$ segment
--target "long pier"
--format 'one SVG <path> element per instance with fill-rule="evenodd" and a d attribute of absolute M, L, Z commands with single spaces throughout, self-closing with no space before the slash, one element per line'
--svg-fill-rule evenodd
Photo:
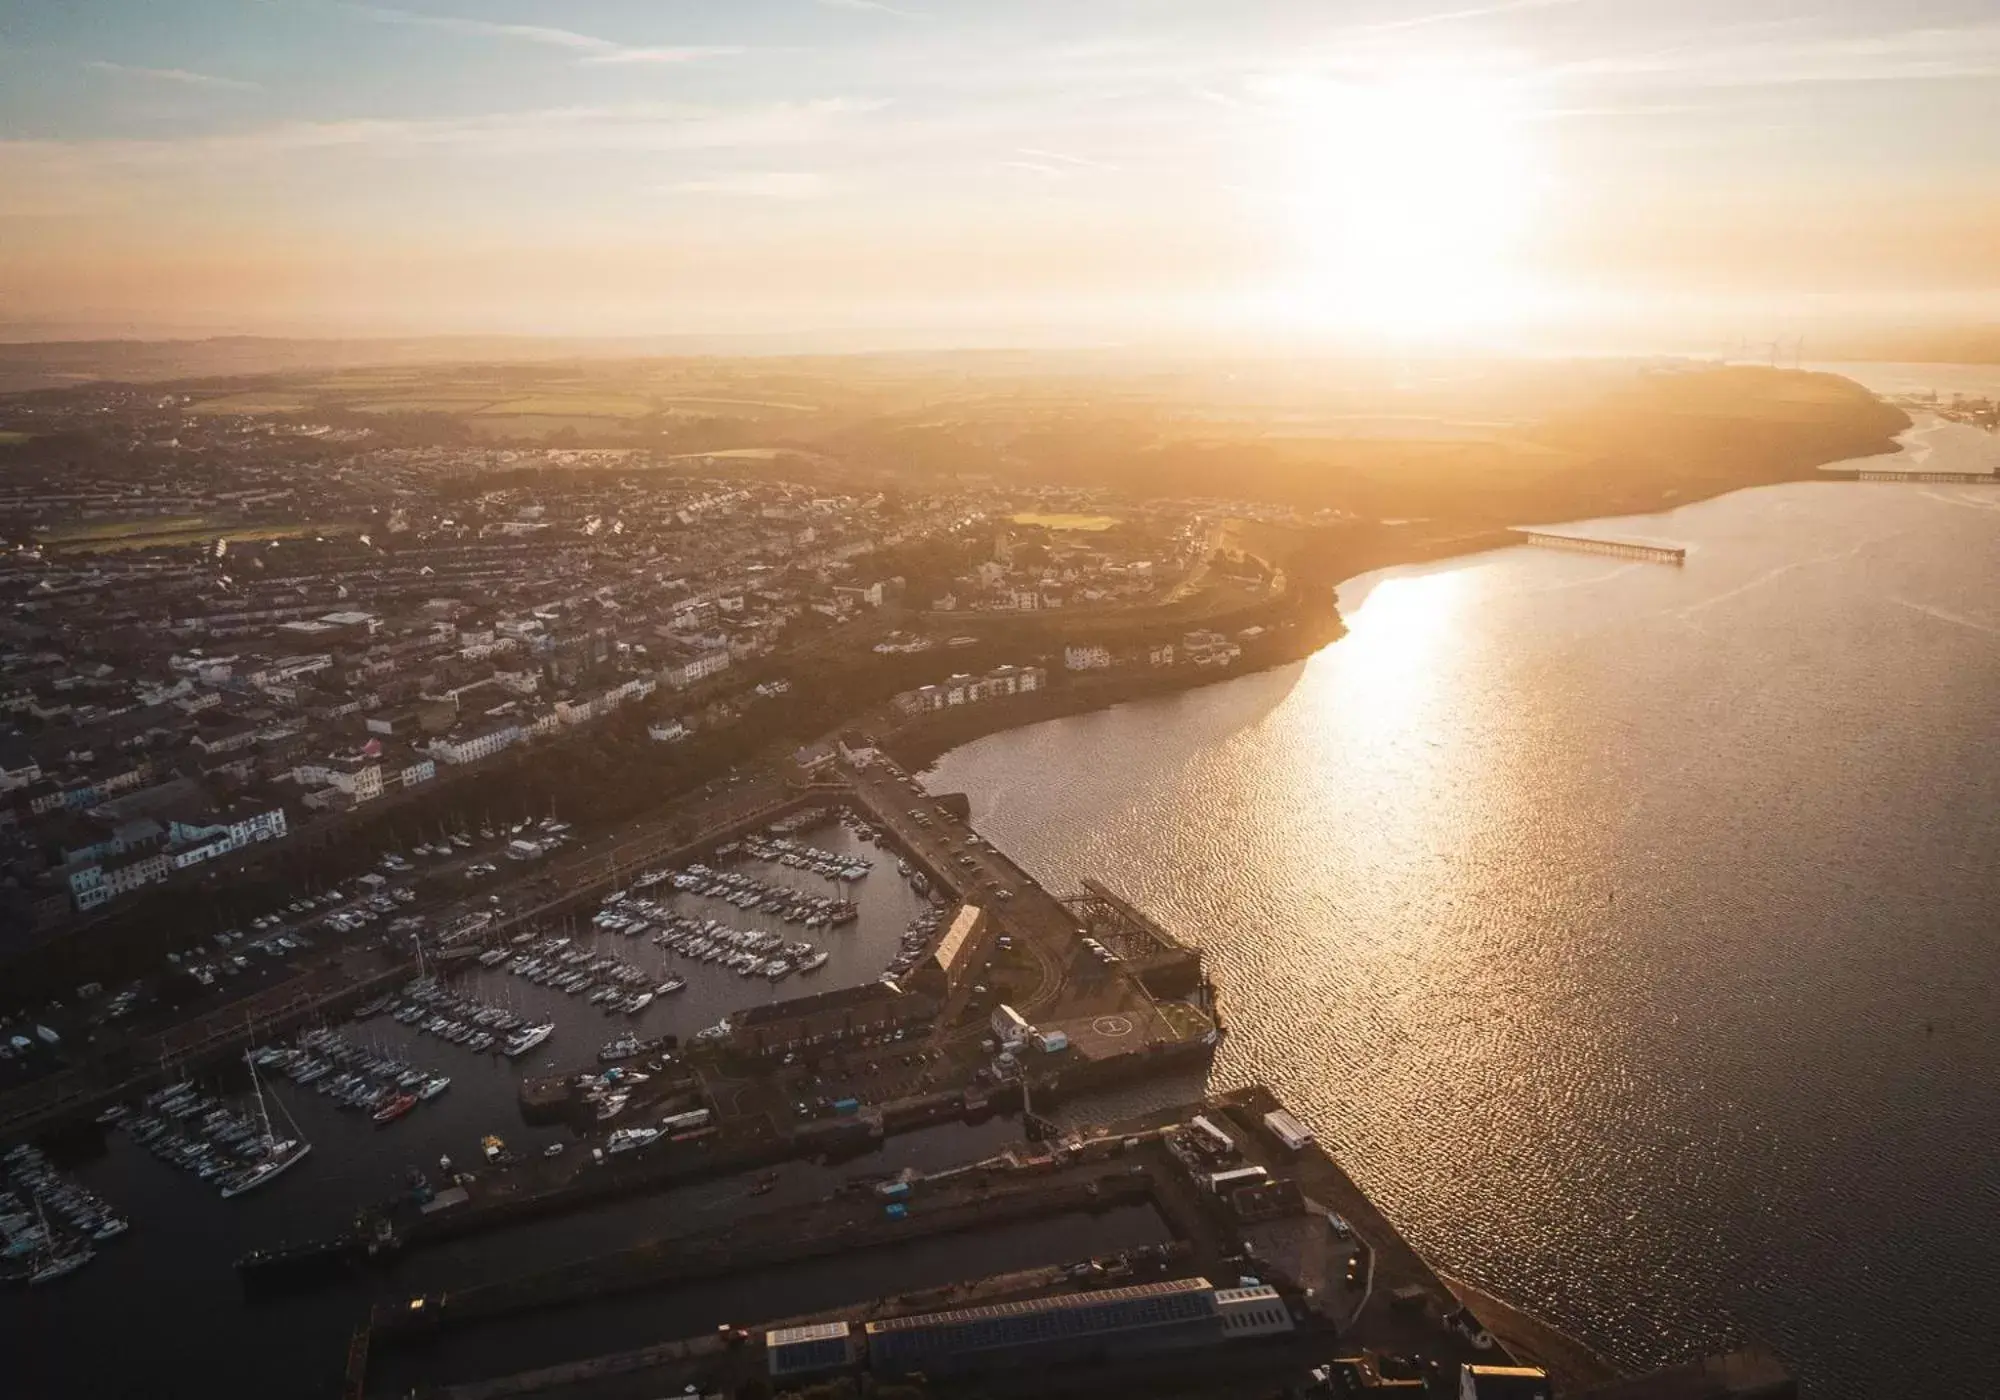
<path fill-rule="evenodd" d="M 1854 471 L 1852 479 L 1858 482 L 1975 485 L 2000 485 L 2000 475 L 1992 471 L 1981 472 L 1937 470 L 1862 469 Z"/>
<path fill-rule="evenodd" d="M 1684 546 L 1667 545 L 1599 536 L 1586 536 L 1526 528 L 1517 528 L 1512 531 L 1528 545 L 1674 565 L 1684 565 L 1687 551 Z"/>

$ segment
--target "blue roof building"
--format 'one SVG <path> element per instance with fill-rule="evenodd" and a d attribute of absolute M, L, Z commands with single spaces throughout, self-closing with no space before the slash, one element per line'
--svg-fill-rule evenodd
<path fill-rule="evenodd" d="M 1125 1356 L 1180 1347 L 1217 1344 L 1224 1339 L 1223 1321 L 1213 1285 L 1201 1277 L 870 1322 L 866 1329 L 870 1368 L 880 1374 L 935 1373 Z"/>

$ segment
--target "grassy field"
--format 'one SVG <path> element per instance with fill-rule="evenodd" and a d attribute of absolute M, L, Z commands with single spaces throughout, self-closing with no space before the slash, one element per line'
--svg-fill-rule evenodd
<path fill-rule="evenodd" d="M 796 453 L 793 449 L 769 447 L 740 447 L 696 453 L 684 453 L 672 454 L 670 460 L 689 460 L 701 458 L 752 460 L 770 461 L 786 455 L 799 455 L 813 458 L 816 454 L 806 453 Z M 832 459 L 814 458 L 823 461 Z"/>
<path fill-rule="evenodd" d="M 499 439 L 544 439 L 566 429 L 572 429 L 580 435 L 602 436 L 624 432 L 629 420 L 605 417 L 555 414 L 532 414 L 502 415 L 482 414 L 462 418 L 464 425 L 484 437 Z"/>
<path fill-rule="evenodd" d="M 423 382 L 417 372 L 375 371 L 355 371 L 313 381 L 300 386 L 305 390 L 332 393 L 363 393 L 402 389 Z"/>
<path fill-rule="evenodd" d="M 651 400 L 629 395 L 578 392 L 574 394 L 555 392 L 504 400 L 489 405 L 482 411 L 488 416 L 511 415 L 572 417 L 579 418 L 625 418 L 647 416 L 658 410 Z"/>
<path fill-rule="evenodd" d="M 727 408 L 763 408 L 794 412 L 818 412 L 819 405 L 783 401 L 714 397 L 671 396 L 662 399 L 662 403 L 672 406 L 720 407 Z"/>
<path fill-rule="evenodd" d="M 568 426 L 583 434 L 606 434 L 633 420 L 656 416 L 788 419 L 821 411 L 819 404 L 782 397 L 731 396 L 726 385 L 696 381 L 662 382 L 659 377 L 622 372 L 580 373 L 572 364 L 537 373 L 520 367 L 373 368 L 302 375 L 197 401 L 191 411 L 208 415 L 290 414 L 319 409 L 370 415 L 439 414 L 455 416 L 486 437 L 546 438 Z"/>
<path fill-rule="evenodd" d="M 417 393 L 407 397 L 374 399 L 346 405 L 351 411 L 374 414 L 434 412 L 452 414 L 476 413 L 496 404 L 495 394 L 488 392 L 463 396 L 432 392 Z"/>
<path fill-rule="evenodd" d="M 33 435 L 25 432 L 10 430 L 0 430 L 0 445 L 18 444 L 28 441 Z"/>
<path fill-rule="evenodd" d="M 210 524 L 207 516 L 189 517 L 159 517 L 117 521 L 100 521 L 36 530 L 37 535 L 43 542 L 53 544 L 96 543 L 146 534 L 174 532 L 202 528 Z"/>
<path fill-rule="evenodd" d="M 1064 513 L 1023 512 L 1011 516 L 1012 523 L 1027 526 L 1035 526 L 1060 531 L 1096 532 L 1114 528 L 1122 522 L 1113 516 Z"/>
<path fill-rule="evenodd" d="M 197 402 L 189 407 L 191 412 L 202 414 L 265 414 L 295 412 L 308 407 L 306 399 L 281 392 L 252 391 Z"/>
<path fill-rule="evenodd" d="M 44 546 L 54 553 L 89 554 L 188 546 L 208 546 L 218 539 L 237 544 L 359 533 L 365 527 L 355 523 L 310 524 L 297 522 L 262 525 L 216 525 L 200 517 L 106 523 L 51 532 L 41 538 Z"/>

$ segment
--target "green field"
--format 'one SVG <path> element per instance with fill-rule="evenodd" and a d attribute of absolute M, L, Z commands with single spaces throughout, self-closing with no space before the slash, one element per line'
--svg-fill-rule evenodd
<path fill-rule="evenodd" d="M 33 435 L 25 432 L 10 430 L 0 430 L 0 445 L 18 444 L 28 441 Z"/>
<path fill-rule="evenodd" d="M 1049 513 L 1023 512 L 1011 516 L 1012 523 L 1061 531 L 1097 532 L 1113 528 L 1122 523 L 1118 518 L 1110 516 L 1066 513 Z"/>
<path fill-rule="evenodd" d="M 186 546 L 206 546 L 219 539 L 237 544 L 358 533 L 365 527 L 352 523 L 311 524 L 295 522 L 264 525 L 217 525 L 201 517 L 176 518 L 102 523 L 46 532 L 40 541 L 54 553 L 101 553 Z"/>
<path fill-rule="evenodd" d="M 175 532 L 202 528 L 209 524 L 208 517 L 159 517 L 118 521 L 102 521 L 37 530 L 37 534 L 44 542 L 61 545 L 97 543 L 148 534 Z"/>
<path fill-rule="evenodd" d="M 478 412 L 495 403 L 495 396 L 490 392 L 460 395 L 431 392 L 413 394 L 405 398 L 374 399 L 345 406 L 356 412 L 382 414 L 431 412 L 453 414 Z"/>
<path fill-rule="evenodd" d="M 282 393 L 252 391 L 198 402 L 190 406 L 190 411 L 203 414 L 263 414 L 297 412 L 308 407 L 305 399 Z"/>
<path fill-rule="evenodd" d="M 670 405 L 718 406 L 728 408 L 748 407 L 773 409 L 794 412 L 818 412 L 818 405 L 782 401 L 716 397 L 688 396 L 672 396 L 662 399 L 663 403 Z"/>
<path fill-rule="evenodd" d="M 612 417 L 553 414 L 522 414 L 504 415 L 483 414 L 464 417 L 462 421 L 468 428 L 485 437 L 500 439 L 545 439 L 568 428 L 581 435 L 617 434 L 627 429 L 627 420 Z"/>
<path fill-rule="evenodd" d="M 652 401 L 630 395 L 552 392 L 505 400 L 491 404 L 483 410 L 489 416 L 512 415 L 617 418 L 648 416 L 658 410 Z"/>

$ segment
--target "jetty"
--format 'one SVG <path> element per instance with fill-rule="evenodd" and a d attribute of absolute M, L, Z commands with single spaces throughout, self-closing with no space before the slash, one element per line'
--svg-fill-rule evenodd
<path fill-rule="evenodd" d="M 1860 482 L 1920 484 L 1991 485 L 2000 484 L 2000 474 L 1991 469 L 1981 471 L 1969 470 L 1900 469 L 1884 467 L 1854 470 L 1850 479 Z"/>
<path fill-rule="evenodd" d="M 1602 536 L 1587 536 L 1518 526 L 1512 531 L 1525 543 L 1534 546 L 1674 565 L 1684 565 L 1688 549 L 1683 546 Z"/>

